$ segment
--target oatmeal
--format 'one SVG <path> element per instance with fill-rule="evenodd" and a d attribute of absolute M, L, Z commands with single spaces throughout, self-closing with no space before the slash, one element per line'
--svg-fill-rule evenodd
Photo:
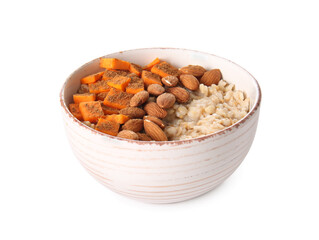
<path fill-rule="evenodd" d="M 169 140 L 177 140 L 188 139 L 198 137 L 216 132 L 232 125 L 245 116 L 249 110 L 249 98 L 245 96 L 244 92 L 235 89 L 235 84 L 229 84 L 224 80 L 220 80 L 218 85 L 214 84 L 210 86 L 205 86 L 204 84 L 200 84 L 199 89 L 190 93 L 190 101 L 185 104 L 181 104 L 175 103 L 173 107 L 167 111 L 168 113 L 164 120 L 167 125 L 164 131 L 166 134 Z"/>

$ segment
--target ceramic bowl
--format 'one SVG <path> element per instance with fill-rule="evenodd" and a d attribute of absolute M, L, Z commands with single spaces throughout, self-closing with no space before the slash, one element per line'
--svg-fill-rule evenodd
<path fill-rule="evenodd" d="M 239 166 L 248 152 L 255 136 L 260 108 L 261 92 L 258 84 L 252 75 L 236 64 L 223 58 L 210 54 L 191 50 L 166 48 L 149 48 L 124 51 L 110 54 L 104 57 L 113 57 L 143 65 L 145 65 L 157 57 L 167 61 L 178 67 L 189 65 L 200 65 L 208 69 L 219 68 L 225 80 L 236 85 L 236 88 L 245 91 L 251 100 L 249 114 L 235 124 L 216 133 L 188 140 L 160 142 L 151 142 L 128 140 L 122 139 L 104 134 L 86 126 L 72 116 L 67 107 L 72 100 L 72 96 L 80 86 L 80 79 L 85 76 L 102 70 L 99 66 L 99 58 L 85 64 L 79 68 L 68 77 L 62 88 L 60 95 L 60 101 L 66 133 L 72 149 L 76 157 L 83 166 L 95 179 L 115 192 L 134 199 L 154 203 L 170 203 L 184 201 L 201 195 L 215 188 L 231 175 Z"/>

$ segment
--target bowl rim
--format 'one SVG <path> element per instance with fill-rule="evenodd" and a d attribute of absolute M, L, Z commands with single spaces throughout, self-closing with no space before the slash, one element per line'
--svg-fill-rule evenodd
<path fill-rule="evenodd" d="M 245 69 L 236 63 L 227 59 L 213 54 L 195 50 L 181 48 L 163 47 L 152 47 L 150 48 L 141 48 L 125 50 L 107 54 L 101 57 L 113 54 L 120 54 L 125 52 L 141 50 L 153 50 L 157 49 L 170 50 L 189 51 L 212 56 L 225 60 L 238 67 L 247 73 L 251 77 L 255 84 L 257 89 L 256 96 L 256 102 L 249 111 L 244 117 L 234 124 L 230 126 L 216 132 L 195 138 L 179 140 L 163 141 L 148 141 L 134 140 L 122 138 L 116 136 L 112 136 L 98 131 L 90 127 L 83 123 L 72 115 L 64 100 L 64 93 L 66 85 L 70 78 L 78 71 L 83 67 L 90 64 L 100 58 L 96 58 L 82 65 L 72 72 L 66 79 L 61 89 L 59 96 L 60 104 L 63 109 L 68 116 L 76 123 L 81 127 L 83 127 L 88 130 L 92 133 L 103 137 L 108 138 L 115 140 L 142 145 L 148 144 L 149 145 L 156 145 L 160 146 L 165 145 L 178 145 L 195 142 L 200 142 L 221 135 L 223 135 L 237 128 L 244 123 L 259 109 L 261 101 L 262 96 L 260 87 L 258 81 Z"/>

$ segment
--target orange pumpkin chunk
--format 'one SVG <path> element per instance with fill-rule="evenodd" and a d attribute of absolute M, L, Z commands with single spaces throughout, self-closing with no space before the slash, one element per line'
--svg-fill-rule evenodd
<path fill-rule="evenodd" d="M 129 71 L 132 73 L 134 73 L 138 76 L 140 76 L 142 71 L 143 70 L 141 66 L 137 65 L 138 64 L 131 63 Z"/>
<path fill-rule="evenodd" d="M 91 102 L 81 102 L 79 105 L 79 109 L 83 117 L 84 121 L 90 121 L 91 123 L 99 121 L 97 120 L 104 115 L 104 113 L 102 109 L 101 104 L 99 101 L 93 101 Z"/>
<path fill-rule="evenodd" d="M 76 94 L 74 94 L 73 97 L 74 103 L 87 102 L 91 101 L 95 101 L 96 97 L 94 93 L 81 93 L 83 94 L 78 93 Z"/>
<path fill-rule="evenodd" d="M 130 66 L 130 63 L 126 61 L 121 60 L 114 58 L 100 58 L 100 66 L 101 68 L 112 69 L 125 70 L 129 70 Z"/>
<path fill-rule="evenodd" d="M 108 85 L 106 80 L 102 80 L 100 81 L 95 82 L 97 83 L 93 83 L 89 84 L 89 89 L 90 93 L 98 93 L 111 91 L 109 90 L 111 89 L 109 85 Z"/>
<path fill-rule="evenodd" d="M 159 58 L 154 59 L 152 62 L 151 62 L 142 68 L 145 70 L 151 70 L 152 67 L 157 64 L 161 62 Z"/>
<path fill-rule="evenodd" d="M 107 81 L 107 84 L 112 87 L 113 87 L 122 91 L 126 91 L 125 90 L 127 86 L 131 80 L 131 78 L 130 77 L 122 76 L 115 76 L 115 77 Z"/>
<path fill-rule="evenodd" d="M 78 93 L 89 93 L 89 89 L 88 84 L 81 84 L 79 89 L 78 90 L 77 94 Z"/>
<path fill-rule="evenodd" d="M 110 115 L 107 115 L 103 117 L 103 118 L 107 120 L 117 122 L 115 123 L 123 124 L 129 120 L 130 118 L 128 116 L 121 114 L 114 114 Z"/>
<path fill-rule="evenodd" d="M 114 108 L 118 109 L 122 109 L 127 107 L 130 105 L 130 101 L 133 96 L 133 94 L 130 94 L 114 88 L 111 88 L 111 89 L 106 97 L 103 102 L 104 105 Z"/>
<path fill-rule="evenodd" d="M 98 122 L 95 127 L 95 129 L 99 131 L 110 135 L 115 136 L 118 134 L 120 126 L 120 124 L 113 121 L 110 121 L 106 119 L 100 118 L 98 121 Z"/>
<path fill-rule="evenodd" d="M 124 71 L 118 71 L 106 69 L 104 72 L 103 77 L 102 75 L 102 80 L 109 80 L 115 77 L 116 76 L 121 75 L 119 76 L 124 76 L 128 75 L 128 72 Z"/>
<path fill-rule="evenodd" d="M 178 76 L 178 69 L 166 62 L 161 62 L 161 63 L 154 65 L 151 70 L 152 73 L 160 75 L 162 77 L 170 76 L 170 75 L 174 76 Z"/>
<path fill-rule="evenodd" d="M 116 114 L 120 113 L 119 112 L 119 110 L 111 107 L 106 106 L 103 104 L 101 104 L 102 109 L 105 115 Z"/>
<path fill-rule="evenodd" d="M 132 77 L 130 82 L 126 88 L 126 92 L 128 93 L 135 94 L 139 92 L 144 90 L 144 82 L 141 78 L 137 77 Z"/>
<path fill-rule="evenodd" d="M 99 101 L 104 101 L 105 97 L 107 96 L 108 92 L 103 92 L 96 94 L 96 100 Z"/>
<path fill-rule="evenodd" d="M 69 109 L 73 116 L 79 120 L 82 121 L 83 119 L 82 115 L 79 109 L 79 104 L 74 103 L 70 103 L 72 104 L 69 104 Z"/>
<path fill-rule="evenodd" d="M 84 84 L 92 83 L 96 82 L 96 81 L 101 79 L 101 78 L 104 73 L 105 72 L 97 72 L 99 73 L 92 74 L 85 77 L 81 79 L 81 83 Z"/>
<path fill-rule="evenodd" d="M 151 72 L 143 70 L 142 73 L 142 78 L 144 82 L 145 85 L 147 86 L 151 84 L 157 84 L 162 85 L 161 78 L 158 74 L 155 74 Z"/>

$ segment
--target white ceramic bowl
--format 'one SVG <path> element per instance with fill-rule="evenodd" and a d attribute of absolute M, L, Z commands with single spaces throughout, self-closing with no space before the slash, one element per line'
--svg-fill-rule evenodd
<path fill-rule="evenodd" d="M 158 57 L 169 62 L 178 67 L 189 65 L 201 65 L 207 69 L 216 68 L 220 69 L 225 80 L 235 84 L 237 89 L 245 91 L 251 100 L 250 111 L 248 115 L 235 124 L 221 131 L 195 139 L 163 142 L 150 142 L 127 140 L 107 135 L 89 128 L 72 116 L 67 107 L 72 100 L 72 94 L 76 92 L 80 85 L 80 80 L 83 76 L 100 71 L 99 64 L 99 58 L 85 64 L 70 75 L 62 87 L 60 98 L 66 133 L 73 151 L 75 155 L 83 166 L 93 177 L 113 191 L 131 198 L 154 203 L 166 203 L 179 202 L 199 196 L 213 189 L 220 184 L 233 173 L 244 159 L 250 148 L 256 132 L 261 100 L 261 93 L 258 83 L 251 74 L 233 62 L 207 53 L 183 49 L 161 48 L 149 48 L 124 51 L 107 55 L 104 57 L 113 57 L 143 65 Z"/>

